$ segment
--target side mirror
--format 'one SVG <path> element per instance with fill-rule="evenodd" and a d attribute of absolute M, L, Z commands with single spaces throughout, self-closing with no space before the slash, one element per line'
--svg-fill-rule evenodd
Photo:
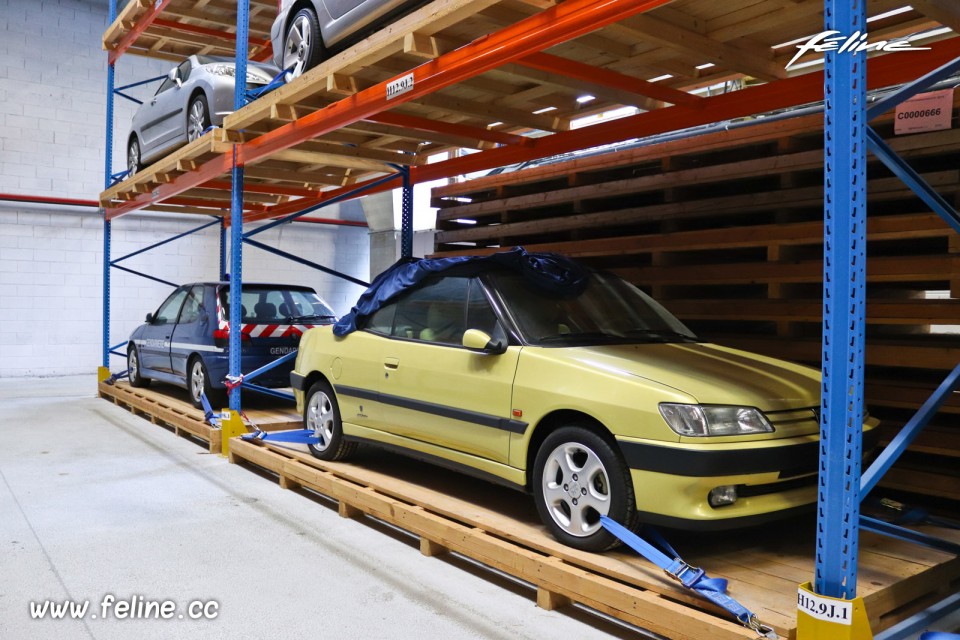
<path fill-rule="evenodd" d="M 182 87 L 182 83 L 179 77 L 179 70 L 176 66 L 168 71 L 167 78 L 176 83 L 178 87 Z"/>
<path fill-rule="evenodd" d="M 151 313 L 147 313 L 146 315 L 145 322 L 149 324 L 153 322 L 153 314 Z"/>
<path fill-rule="evenodd" d="M 464 333 L 462 341 L 463 346 L 472 351 L 494 355 L 503 354 L 506 350 L 506 345 L 505 341 L 501 340 L 494 341 L 489 335 L 482 331 L 475 329 L 469 329 Z"/>

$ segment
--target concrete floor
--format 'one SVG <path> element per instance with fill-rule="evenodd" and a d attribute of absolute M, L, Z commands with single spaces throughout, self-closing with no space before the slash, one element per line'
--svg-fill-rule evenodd
<path fill-rule="evenodd" d="M 0 455 L 0 640 L 43 639 L 280 638 L 347 639 L 441 638 L 445 640 L 640 637 L 635 633 L 575 609 L 549 612 L 536 607 L 534 591 L 458 559 L 422 557 L 415 540 L 379 525 L 342 519 L 333 507 L 310 500 L 181 438 L 95 396 L 94 376 L 20 380 L 0 379 L 0 427 L 5 438 Z M 101 605 L 108 594 L 118 599 L 171 600 L 177 607 L 170 620 L 134 620 L 102 615 Z M 69 600 L 90 603 L 84 619 L 32 619 L 31 603 Z M 216 618 L 192 620 L 187 609 L 192 601 L 217 602 Z"/>
<path fill-rule="evenodd" d="M 6 438 L 0 450 L 0 640 L 92 638 L 102 640 L 206 638 L 363 639 L 475 639 L 510 640 L 553 638 L 599 639 L 652 637 L 575 609 L 548 612 L 536 607 L 534 590 L 452 556 L 429 558 L 420 555 L 416 540 L 370 520 L 356 521 L 339 518 L 334 506 L 308 499 L 214 454 L 95 396 L 94 376 L 37 379 L 0 379 L 0 433 Z M 101 603 L 110 595 L 119 600 L 171 601 L 176 609 L 168 620 L 119 618 L 113 607 L 105 620 Z M 89 603 L 84 619 L 33 619 L 30 607 L 47 601 Z M 216 602 L 215 619 L 190 619 L 190 602 Z M 960 623 L 957 612 L 934 628 L 955 631 Z"/>

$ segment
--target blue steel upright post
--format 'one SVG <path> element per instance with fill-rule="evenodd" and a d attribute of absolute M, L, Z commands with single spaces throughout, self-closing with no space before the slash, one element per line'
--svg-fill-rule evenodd
<path fill-rule="evenodd" d="M 815 578 L 815 593 L 834 598 L 853 599 L 856 595 L 857 580 L 863 404 L 864 354 L 864 317 L 866 241 L 866 55 L 861 53 L 828 51 L 825 66 L 824 177 L 824 260 L 821 426 Z M 866 33 L 866 0 L 825 0 L 825 29 L 847 34 Z"/>
<path fill-rule="evenodd" d="M 413 254 L 413 189 L 411 184 L 409 167 L 403 167 L 401 171 L 402 181 L 402 201 L 401 224 L 401 258 L 410 258 Z"/>
<path fill-rule="evenodd" d="M 233 380 L 237 380 L 241 374 L 241 324 L 243 201 L 244 171 L 242 166 L 237 166 L 236 146 L 234 146 L 233 157 L 231 193 L 230 294 L 229 374 Z M 238 110 L 245 105 L 245 98 L 249 28 L 249 0 L 239 0 L 237 4 L 237 35 L 236 40 L 234 110 Z M 239 412 L 241 408 L 239 384 L 229 392 L 229 409 Z"/>
<path fill-rule="evenodd" d="M 111 223 L 106 217 L 105 211 L 101 209 L 103 217 L 103 287 L 102 324 L 102 367 L 109 370 L 110 344 L 110 289 Z M 108 189 L 111 185 L 113 140 L 114 102 L 115 74 L 115 65 L 108 62 L 107 76 L 106 111 L 105 173 L 104 188 Z M 117 17 L 117 0 L 109 0 L 109 24 L 113 24 Z"/>
<path fill-rule="evenodd" d="M 227 257 L 226 252 L 227 242 L 225 217 L 221 216 L 219 222 L 219 249 L 220 253 L 219 268 L 219 276 L 222 281 L 226 278 L 227 268 Z"/>

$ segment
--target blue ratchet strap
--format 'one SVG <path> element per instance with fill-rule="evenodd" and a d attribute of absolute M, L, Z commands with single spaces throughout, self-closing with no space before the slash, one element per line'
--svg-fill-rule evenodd
<path fill-rule="evenodd" d="M 129 375 L 129 370 L 125 370 L 119 373 L 113 374 L 108 378 L 103 381 L 106 385 L 114 385 L 117 381 L 126 377 Z"/>
<path fill-rule="evenodd" d="M 210 426 L 219 427 L 219 419 L 217 415 L 213 410 L 203 390 L 201 389 L 200 398 L 204 411 L 204 419 Z"/>
<path fill-rule="evenodd" d="M 286 74 L 292 71 L 294 67 L 289 67 L 291 68 L 283 70 L 266 85 L 256 89 L 246 89 L 245 96 L 247 103 L 254 101 L 261 96 L 278 88 L 286 83 Z"/>
<path fill-rule="evenodd" d="M 949 519 L 933 516 L 924 508 L 913 506 L 890 499 L 884 498 L 879 500 L 879 505 L 887 509 L 898 513 L 898 516 L 892 520 L 893 524 L 901 525 L 922 524 L 929 524 L 954 529 L 960 529 L 960 523 Z"/>
<path fill-rule="evenodd" d="M 683 561 L 676 552 L 659 533 L 648 527 L 645 532 L 655 543 L 667 551 L 670 556 L 607 516 L 601 516 L 601 524 L 608 531 L 639 554 L 662 569 L 672 578 L 733 615 L 740 623 L 756 632 L 760 638 L 777 639 L 778 635 L 773 629 L 761 623 L 754 614 L 726 593 L 728 583 L 726 579 L 708 577 L 703 569 L 694 567 Z"/>
<path fill-rule="evenodd" d="M 922 634 L 919 638 L 919 640 L 960 640 L 960 634 L 933 631 L 929 631 Z"/>
<path fill-rule="evenodd" d="M 241 439 L 249 441 L 260 440 L 270 442 L 280 442 L 298 444 L 319 444 L 320 440 L 313 430 L 306 429 L 293 431 L 271 432 L 266 432 L 259 429 L 253 433 L 242 435 Z"/>
<path fill-rule="evenodd" d="M 129 169 L 110 175 L 111 186 L 116 184 L 124 179 L 129 175 L 130 171 Z"/>

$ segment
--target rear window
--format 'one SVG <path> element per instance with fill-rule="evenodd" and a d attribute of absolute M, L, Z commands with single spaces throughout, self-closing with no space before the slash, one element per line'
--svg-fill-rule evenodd
<path fill-rule="evenodd" d="M 245 323 L 268 324 L 319 324 L 330 323 L 335 320 L 335 315 L 331 308 L 312 290 L 280 287 L 260 287 L 244 286 L 241 295 L 241 321 Z M 220 299 L 225 317 L 229 314 L 230 296 L 229 287 L 222 287 L 220 293 Z"/>

